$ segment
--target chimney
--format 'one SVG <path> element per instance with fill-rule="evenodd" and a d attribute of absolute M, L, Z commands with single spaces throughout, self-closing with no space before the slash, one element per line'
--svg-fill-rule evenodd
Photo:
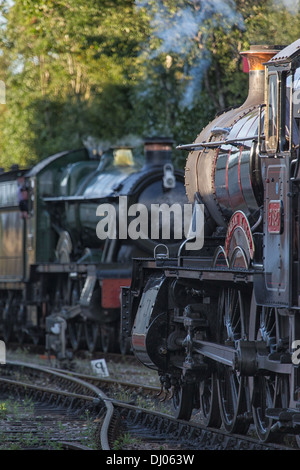
<path fill-rule="evenodd" d="M 150 166 L 163 166 L 167 163 L 171 163 L 172 157 L 172 147 L 174 142 L 171 138 L 165 137 L 154 137 L 150 138 L 146 138 L 144 142 L 145 166 L 149 167 Z"/>
<path fill-rule="evenodd" d="M 264 101 L 265 73 L 265 68 L 264 63 L 268 62 L 272 57 L 286 46 L 272 45 L 251 45 L 250 50 L 241 52 L 241 55 L 247 59 L 249 68 L 249 89 L 248 96 L 245 102 L 241 107 L 247 107 L 252 106 L 263 103 Z"/>

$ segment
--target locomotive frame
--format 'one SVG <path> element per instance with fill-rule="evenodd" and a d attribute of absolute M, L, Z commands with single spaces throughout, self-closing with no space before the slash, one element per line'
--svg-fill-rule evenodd
<path fill-rule="evenodd" d="M 152 137 L 144 142 L 144 158 L 137 152 L 134 157 L 132 148 L 122 146 L 109 149 L 101 155 L 92 155 L 86 148 L 62 152 L 49 157 L 27 170 L 14 169 L 0 173 L 0 331 L 5 343 L 31 341 L 36 344 L 46 341 L 46 350 L 61 359 L 69 357 L 70 350 L 87 349 L 91 352 L 101 349 L 105 352 L 129 352 L 128 340 L 123 342 L 120 333 L 120 300 L 121 286 L 131 284 L 131 256 L 150 253 L 156 243 L 149 239 L 136 242 L 129 239 L 99 239 L 96 228 L 100 218 L 96 213 L 100 204 L 107 203 L 117 210 L 120 197 L 126 197 L 128 204 L 136 203 L 169 202 L 180 193 L 183 201 L 187 202 L 184 190 L 184 173 L 172 166 L 172 140 L 164 137 Z M 169 249 L 176 249 L 181 240 L 171 239 Z"/>
<path fill-rule="evenodd" d="M 186 168 L 186 189 L 196 198 L 194 204 L 203 203 L 208 213 L 207 226 L 214 217 L 217 226 L 206 235 L 203 249 L 199 253 L 185 252 L 183 244 L 176 258 L 135 259 L 131 288 L 123 288 L 122 311 L 122 334 L 130 336 L 134 355 L 145 365 L 158 371 L 164 396 L 172 397 L 176 418 L 189 419 L 194 409 L 199 409 L 205 426 L 222 426 L 230 433 L 246 433 L 253 422 L 259 438 L 264 441 L 277 439 L 285 432 L 298 434 L 300 430 L 300 382 L 299 363 L 295 346 L 300 337 L 299 238 L 300 182 L 299 159 L 300 106 L 294 95 L 300 88 L 300 40 L 281 50 L 274 51 L 263 64 L 265 99 L 254 100 L 259 91 L 257 87 L 249 94 L 246 106 L 230 111 L 217 121 L 223 125 L 216 128 L 214 122 L 205 128 L 193 144 L 182 145 L 178 148 L 190 150 Z M 248 112 L 255 113 L 258 120 L 258 133 L 231 137 L 228 123 L 241 121 Z M 248 54 L 250 65 L 263 52 L 259 47 L 256 56 Z M 245 177 L 242 157 L 247 162 L 248 181 Z M 216 152 L 209 161 L 209 153 L 212 148 Z M 245 201 L 256 210 L 251 212 Z"/>

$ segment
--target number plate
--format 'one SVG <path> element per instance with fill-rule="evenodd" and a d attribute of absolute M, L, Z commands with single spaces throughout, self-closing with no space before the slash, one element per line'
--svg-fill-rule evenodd
<path fill-rule="evenodd" d="M 268 232 L 274 234 L 278 234 L 282 233 L 282 201 L 278 200 L 279 201 L 270 201 L 268 211 Z"/>

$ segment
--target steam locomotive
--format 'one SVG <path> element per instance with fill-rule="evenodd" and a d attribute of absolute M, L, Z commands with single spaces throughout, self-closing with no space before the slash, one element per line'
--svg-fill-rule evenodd
<path fill-rule="evenodd" d="M 2 337 L 7 344 L 13 340 L 21 343 L 29 339 L 36 344 L 44 340 L 48 351 L 53 352 L 59 357 L 65 357 L 69 347 L 74 351 L 79 348 L 98 349 L 128 352 L 128 341 L 121 342 L 120 327 L 120 298 L 121 286 L 129 285 L 131 277 L 131 257 L 136 256 L 149 256 L 159 241 L 146 236 L 135 239 L 118 236 L 123 227 L 118 225 L 118 217 L 112 226 L 109 214 L 123 210 L 118 201 L 126 202 L 129 208 L 141 204 L 147 207 L 153 203 L 172 205 L 173 200 L 187 202 L 184 186 L 184 172 L 172 166 L 172 149 L 173 143 L 169 138 L 148 138 L 144 143 L 144 156 L 136 149 L 128 147 L 114 147 L 107 150 L 100 156 L 86 148 L 58 153 L 43 160 L 28 170 L 16 168 L 0 173 L 0 325 Z M 180 240 L 171 235 L 167 243 L 170 252 L 177 250 Z M 99 235 L 98 224 L 102 222 L 104 235 Z M 133 217 L 128 217 L 128 225 Z M 108 234 L 113 229 L 114 235 Z"/>
<path fill-rule="evenodd" d="M 197 137 L 195 142 L 177 147 L 189 151 L 185 171 L 185 184 L 187 196 L 194 209 L 200 205 L 204 210 L 204 244 L 197 251 L 188 247 L 189 237 L 184 241 L 175 257 L 161 256 L 155 259 L 134 259 L 132 286 L 122 289 L 122 329 L 130 337 L 134 355 L 146 366 L 158 371 L 162 387 L 162 396 L 173 400 L 175 417 L 189 420 L 195 409 L 206 426 L 224 427 L 228 433 L 246 433 L 252 423 L 262 441 L 280 438 L 283 433 L 299 434 L 300 430 L 300 322 L 298 317 L 300 308 L 300 262 L 299 240 L 300 186 L 299 146 L 300 116 L 300 39 L 288 46 L 253 46 L 242 54 L 249 64 L 249 94 L 244 104 L 218 115 Z"/>

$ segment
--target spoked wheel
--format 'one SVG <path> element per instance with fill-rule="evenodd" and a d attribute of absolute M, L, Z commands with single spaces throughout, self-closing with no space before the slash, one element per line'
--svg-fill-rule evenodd
<path fill-rule="evenodd" d="M 31 341 L 32 341 L 35 346 L 39 345 L 41 337 L 40 336 L 39 332 L 37 331 L 31 331 L 30 336 Z"/>
<path fill-rule="evenodd" d="M 68 322 L 68 332 L 69 338 L 73 351 L 76 351 L 82 347 L 83 341 L 83 324 L 78 321 L 75 320 L 73 321 Z"/>
<path fill-rule="evenodd" d="M 26 322 L 26 317 L 25 308 L 23 304 L 22 304 L 20 299 L 19 303 L 19 307 L 16 310 L 16 337 L 19 344 L 22 345 L 25 341 L 27 337 L 27 334 L 25 326 Z"/>
<path fill-rule="evenodd" d="M 191 416 L 194 406 L 195 384 L 185 384 L 180 387 L 176 388 L 173 397 L 174 415 L 176 419 L 189 420 Z"/>
<path fill-rule="evenodd" d="M 217 384 L 216 375 L 214 371 L 210 377 L 200 382 L 199 392 L 200 400 L 200 407 L 202 414 L 202 419 L 206 427 L 213 427 L 218 428 L 221 424 L 221 418 L 219 410 L 218 397 Z"/>
<path fill-rule="evenodd" d="M 288 379 L 285 375 L 281 376 L 278 374 L 270 374 L 269 376 L 261 377 L 254 377 L 253 384 L 252 405 L 254 422 L 257 434 L 260 440 L 267 442 L 271 441 L 276 442 L 280 441 L 282 437 L 281 433 L 272 432 L 271 428 L 274 423 L 274 419 L 267 417 L 267 408 L 287 408 L 289 392 L 288 393 L 289 388 Z"/>
<path fill-rule="evenodd" d="M 101 341 L 99 324 L 97 322 L 87 321 L 86 320 L 84 327 L 85 337 L 87 346 L 89 351 L 93 352 L 101 348 Z"/>
<path fill-rule="evenodd" d="M 6 344 L 7 344 L 12 340 L 13 336 L 13 323 L 12 323 L 10 318 L 6 318 L 3 323 L 3 337 Z"/>
<path fill-rule="evenodd" d="M 13 338 L 14 321 L 13 314 L 13 294 L 9 291 L 8 295 L 7 299 L 6 299 L 3 311 L 3 338 L 5 342 L 5 343 L 9 343 Z"/>
<path fill-rule="evenodd" d="M 230 366 L 218 364 L 217 377 L 219 404 L 222 422 L 227 432 L 234 433 L 245 434 L 249 427 L 249 421 L 245 418 L 245 414 L 249 409 L 249 391 L 248 382 L 245 377 L 241 376 Z M 248 295 L 235 288 L 226 288 L 221 291 L 219 302 L 218 337 L 219 343 L 229 346 L 236 347 L 236 341 L 247 338 L 248 315 Z"/>
<path fill-rule="evenodd" d="M 83 323 L 78 320 L 78 318 L 74 318 L 68 322 L 67 328 L 69 340 L 73 351 L 77 351 L 79 349 L 83 346 Z M 70 305 L 75 306 L 79 302 L 80 296 L 80 287 L 79 282 L 75 281 L 76 282 L 72 282 L 70 289 L 69 298 Z"/>
<path fill-rule="evenodd" d="M 101 328 L 101 340 L 102 348 L 103 352 L 107 353 L 109 352 L 114 353 L 112 352 L 117 352 L 117 345 L 119 337 L 119 333 L 117 330 L 114 325 L 102 325 Z"/>
<path fill-rule="evenodd" d="M 120 336 L 120 341 L 119 339 L 120 347 L 120 351 L 122 355 L 129 355 L 131 351 L 131 343 L 129 338 L 123 338 L 121 334 Z"/>
<path fill-rule="evenodd" d="M 201 417 L 203 422 L 206 427 L 212 427 L 219 428 L 222 422 L 219 407 L 218 396 L 217 375 L 215 369 L 211 371 L 211 375 L 200 382 L 199 391 L 199 399 L 200 403 Z M 220 246 L 216 251 L 214 256 L 213 265 L 215 267 L 228 267 L 228 263 L 224 249 Z M 207 339 L 212 341 L 215 339 L 207 337 Z"/>
<path fill-rule="evenodd" d="M 259 439 L 265 442 L 272 441 L 278 441 L 281 435 L 270 431 L 274 423 L 272 419 L 267 416 L 267 408 L 287 408 L 289 399 L 289 385 L 288 378 L 284 375 L 272 373 L 268 373 L 268 375 L 254 377 L 249 379 L 250 383 L 252 399 L 252 408 L 255 427 Z M 276 345 L 281 338 L 280 325 L 280 319 L 276 308 L 272 307 L 257 307 L 253 300 L 252 310 L 253 316 L 253 320 L 250 333 L 252 338 L 263 341 L 266 346 L 268 355 L 276 351 Z"/>

